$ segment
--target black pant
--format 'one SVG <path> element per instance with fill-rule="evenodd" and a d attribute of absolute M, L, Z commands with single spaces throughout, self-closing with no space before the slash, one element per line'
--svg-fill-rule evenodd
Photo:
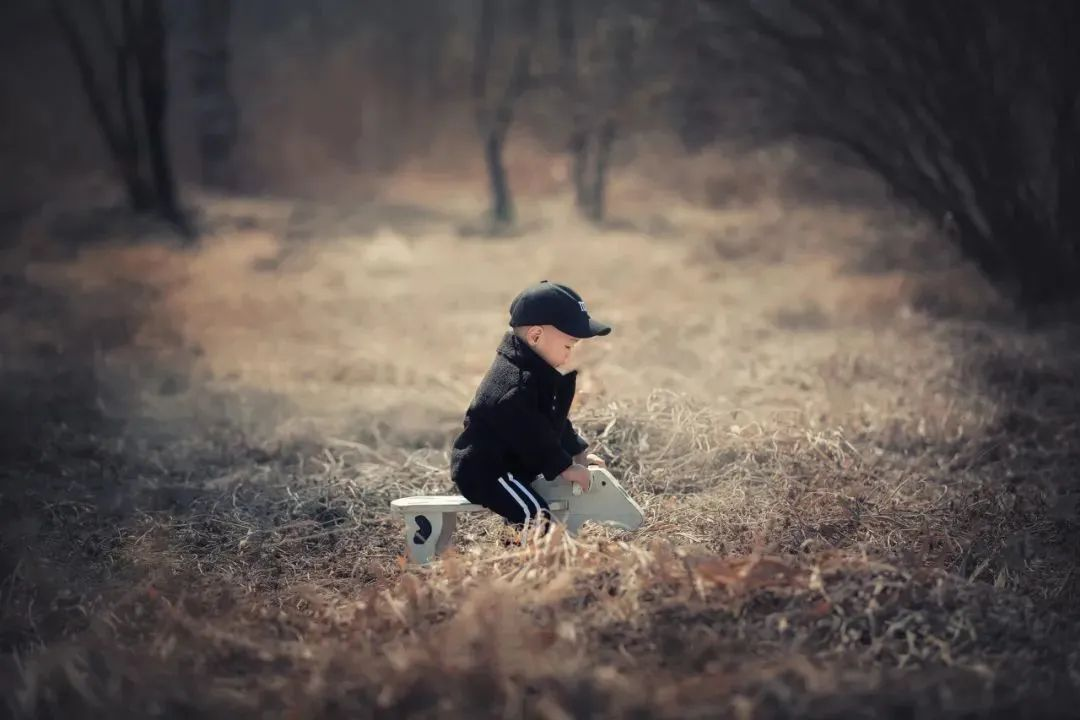
<path fill-rule="evenodd" d="M 531 531 L 535 529 L 542 535 L 548 531 L 551 517 L 547 502 L 531 488 L 531 482 L 522 482 L 509 473 L 490 482 L 469 483 L 466 487 L 458 486 L 462 493 L 469 501 L 483 506 L 503 517 L 510 524 L 520 529 Z"/>

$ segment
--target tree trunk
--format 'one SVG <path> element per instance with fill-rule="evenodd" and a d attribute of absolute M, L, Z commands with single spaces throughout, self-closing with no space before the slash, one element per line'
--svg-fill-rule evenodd
<path fill-rule="evenodd" d="M 588 218 L 594 222 L 599 223 L 604 220 L 606 209 L 606 188 L 607 174 L 611 148 L 614 142 L 616 129 L 613 119 L 607 119 L 597 133 L 595 141 L 594 166 L 588 206 Z"/>
<path fill-rule="evenodd" d="M 572 162 L 572 177 L 576 208 L 584 213 L 589 204 L 588 165 L 589 155 L 588 150 L 589 146 L 588 135 L 583 128 L 577 128 L 572 134 L 570 140 L 570 150 Z"/>
<path fill-rule="evenodd" d="M 194 0 L 192 10 L 194 14 L 194 39 L 190 54 L 192 69 L 191 77 L 196 108 L 196 131 L 200 157 L 202 182 L 209 187 L 230 188 L 236 186 L 232 163 L 232 155 L 238 132 L 238 111 L 229 80 L 230 56 L 229 34 L 233 0 Z"/>
<path fill-rule="evenodd" d="M 138 65 L 143 115 L 156 210 L 165 219 L 187 234 L 189 228 L 179 206 L 173 172 L 168 149 L 167 122 L 167 68 L 165 31 L 162 0 L 144 0 L 136 39 L 139 61 Z"/>
<path fill-rule="evenodd" d="M 122 182 L 131 209 L 136 212 L 146 212 L 154 209 L 153 192 L 142 176 L 139 159 L 138 131 L 130 105 L 130 91 L 131 75 L 127 63 L 132 49 L 127 35 L 117 39 L 109 28 L 107 17 L 102 14 L 95 16 L 117 61 L 116 76 L 124 124 L 121 129 L 108 106 L 104 89 L 99 85 L 88 47 L 75 22 L 60 0 L 53 0 L 54 16 L 71 52 L 88 105 Z M 103 8 L 95 7 L 94 12 L 104 13 Z"/>
<path fill-rule="evenodd" d="M 140 158 L 142 154 L 135 109 L 132 103 L 132 91 L 135 73 L 131 61 L 136 60 L 134 41 L 136 34 L 133 14 L 129 0 L 123 0 L 121 7 L 121 33 L 115 44 L 116 67 L 116 78 L 123 129 L 123 141 L 121 145 L 119 160 L 131 207 L 137 212 L 148 212 L 153 210 L 154 202 L 152 190 L 142 177 Z M 102 8 L 101 22 L 107 27 L 108 20 Z"/>
<path fill-rule="evenodd" d="M 1069 91 L 1061 100 L 1057 109 L 1055 153 L 1057 168 L 1054 224 L 1058 242 L 1074 272 L 1080 271 L 1080 207 L 1080 92 Z"/>
<path fill-rule="evenodd" d="M 565 100 L 570 109 L 571 127 L 567 147 L 571 160 L 571 176 L 576 205 L 583 214 L 588 204 L 588 131 L 580 97 L 581 91 L 579 77 L 577 35 L 574 13 L 574 0 L 558 0 L 556 22 L 560 53 L 560 79 Z"/>
<path fill-rule="evenodd" d="M 190 235 L 190 229 L 180 210 L 167 145 L 166 109 L 167 103 L 166 31 L 161 0 L 119 0 L 119 31 L 114 30 L 104 3 L 86 4 L 115 65 L 110 74 L 115 81 L 116 88 L 100 85 L 89 46 L 72 13 L 77 4 L 66 5 L 62 0 L 53 0 L 54 15 L 74 60 L 85 95 L 126 193 L 131 209 L 136 212 L 152 212 L 170 222 L 186 235 Z M 110 109 L 109 98 L 114 91 L 117 105 Z"/>
<path fill-rule="evenodd" d="M 516 103 L 528 88 L 530 81 L 530 66 L 539 10 L 539 0 L 524 0 L 515 30 L 518 35 L 511 70 L 506 85 L 496 96 L 493 108 L 489 107 L 489 73 L 495 33 L 495 14 L 497 3 L 492 0 L 483 0 L 476 40 L 472 86 L 478 126 L 484 140 L 484 153 L 492 194 L 491 217 L 494 224 L 513 223 L 514 211 L 510 187 L 502 158 L 505 141 L 512 123 Z"/>
<path fill-rule="evenodd" d="M 508 225 L 514 222 L 514 209 L 502 156 L 503 151 L 504 135 L 494 128 L 489 131 L 485 144 L 485 157 L 490 183 L 492 202 L 491 214 L 493 222 L 500 225 Z"/>

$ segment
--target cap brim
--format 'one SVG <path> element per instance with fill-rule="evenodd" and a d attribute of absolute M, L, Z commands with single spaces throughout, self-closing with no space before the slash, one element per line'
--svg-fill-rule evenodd
<path fill-rule="evenodd" d="M 589 318 L 588 322 L 579 326 L 572 328 L 558 328 L 572 337 L 582 339 L 608 335 L 612 330 L 611 326 L 591 318 Z"/>
<path fill-rule="evenodd" d="M 607 336 L 612 330 L 611 326 L 591 318 L 589 319 L 589 328 L 593 336 Z"/>

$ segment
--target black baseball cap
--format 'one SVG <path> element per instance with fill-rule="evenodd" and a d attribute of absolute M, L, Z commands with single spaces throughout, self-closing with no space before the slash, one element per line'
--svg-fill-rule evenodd
<path fill-rule="evenodd" d="M 533 325 L 552 325 L 568 335 L 578 338 L 587 338 L 609 334 L 612 328 L 608 325 L 591 318 L 580 295 L 567 286 L 544 280 L 525 289 L 512 302 L 510 308 L 510 326 L 515 327 Z"/>

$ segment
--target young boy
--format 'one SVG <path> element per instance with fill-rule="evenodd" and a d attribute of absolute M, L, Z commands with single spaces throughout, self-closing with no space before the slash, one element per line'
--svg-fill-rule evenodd
<path fill-rule="evenodd" d="M 587 492 L 590 480 L 587 464 L 604 464 L 598 457 L 586 453 L 589 444 L 578 435 L 567 416 L 575 393 L 576 372 L 561 373 L 558 369 L 566 364 L 575 345 L 583 338 L 607 335 L 612 328 L 591 318 L 581 297 L 569 287 L 545 280 L 522 291 L 510 305 L 510 330 L 502 340 L 493 363 L 479 387 L 464 419 L 464 430 L 454 443 L 451 460 L 451 476 L 465 498 L 497 513 L 514 526 L 546 533 L 551 517 L 546 501 L 532 488 L 533 481 L 548 482 L 560 475 Z"/>

